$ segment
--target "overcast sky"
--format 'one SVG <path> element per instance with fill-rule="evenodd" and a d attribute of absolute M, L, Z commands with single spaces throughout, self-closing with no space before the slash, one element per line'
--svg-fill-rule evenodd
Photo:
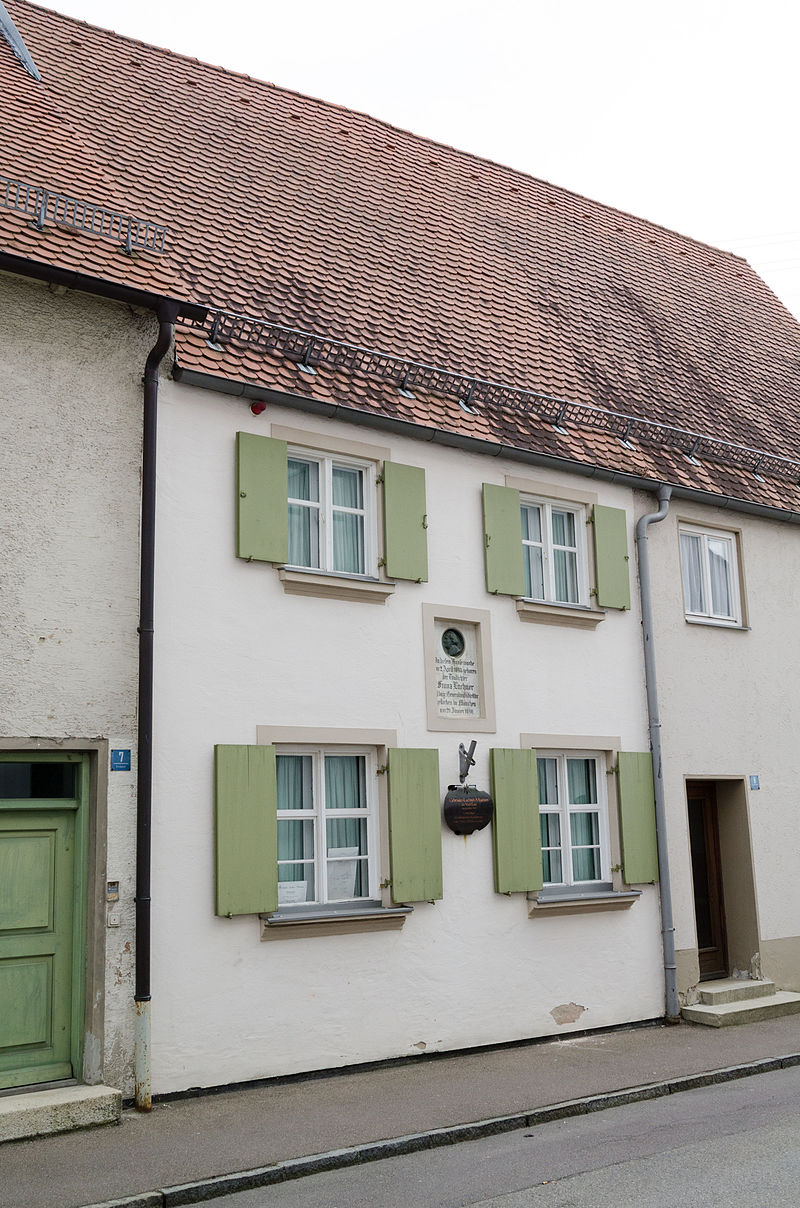
<path fill-rule="evenodd" d="M 131 36 L 363 111 L 399 126 L 504 163 L 746 256 L 795 314 L 800 316 L 800 213 L 798 209 L 800 88 L 798 62 L 800 7 L 796 1 L 646 0 L 406 0 L 224 0 L 50 0 L 50 7 Z"/>

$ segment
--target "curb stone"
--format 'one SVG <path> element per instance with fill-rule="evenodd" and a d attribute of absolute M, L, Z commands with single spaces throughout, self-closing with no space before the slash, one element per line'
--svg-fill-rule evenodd
<path fill-rule="evenodd" d="M 392 1157 L 455 1144 L 644 1101 L 800 1065 L 800 1052 L 613 1091 L 566 1101 L 505 1116 L 495 1117 L 296 1158 L 253 1169 L 221 1175 L 110 1201 L 82 1206 L 86 1208 L 177 1208 L 244 1191 Z"/>

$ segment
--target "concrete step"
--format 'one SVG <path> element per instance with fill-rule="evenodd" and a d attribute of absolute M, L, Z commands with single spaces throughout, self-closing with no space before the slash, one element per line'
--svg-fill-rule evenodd
<path fill-rule="evenodd" d="M 777 988 L 774 982 L 767 980 L 757 980 L 733 978 L 726 978 L 702 983 L 698 986 L 700 1002 L 706 1005 L 714 1006 L 719 1004 L 771 996 L 775 993 Z"/>
<path fill-rule="evenodd" d="M 120 1122 L 122 1103 L 121 1091 L 104 1086 L 74 1085 L 0 1096 L 0 1142 L 23 1139 L 40 1135 L 58 1133 L 105 1124 Z"/>
<path fill-rule="evenodd" d="M 714 1005 L 699 1004 L 689 1007 L 684 1007 L 681 1012 L 683 1018 L 691 1022 L 717 1027 L 729 1026 L 760 1021 L 800 1012 L 800 994 L 786 991 L 777 991 L 770 995 L 742 1001 L 724 1002 Z"/>

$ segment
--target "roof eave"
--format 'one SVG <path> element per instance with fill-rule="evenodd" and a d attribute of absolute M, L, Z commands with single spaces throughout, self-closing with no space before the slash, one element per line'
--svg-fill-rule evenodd
<path fill-rule="evenodd" d="M 550 454 L 536 452 L 374 413 L 309 398 L 305 396 L 276 390 L 260 385 L 222 377 L 183 367 L 176 363 L 173 372 L 174 379 L 185 384 L 253 401 L 259 401 L 288 407 L 430 443 L 435 443 L 472 452 L 562 471 L 585 478 L 616 483 L 634 490 L 653 492 L 663 484 L 672 486 L 673 497 L 785 523 L 800 525 L 800 512 L 770 506 L 679 484 L 669 483 L 668 479 L 644 477 L 592 463 L 584 463 Z"/>
<path fill-rule="evenodd" d="M 60 285 L 94 295 L 157 311 L 164 302 L 175 305 L 179 316 L 198 321 L 204 321 L 207 315 L 206 307 L 162 293 L 114 282 L 75 270 L 68 270 L 0 250 L 0 270 L 38 280 Z"/>

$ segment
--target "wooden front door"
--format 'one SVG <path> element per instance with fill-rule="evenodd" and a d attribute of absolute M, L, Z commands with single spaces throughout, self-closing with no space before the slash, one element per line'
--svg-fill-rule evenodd
<path fill-rule="evenodd" d="M 698 950 L 701 980 L 727 976 L 728 969 L 725 919 L 720 857 L 719 828 L 715 787 L 713 782 L 697 781 L 687 783 L 688 813 Z"/>
<path fill-rule="evenodd" d="M 36 761 L 36 757 L 16 758 L 0 755 L 0 1089 L 76 1077 L 76 1055 L 80 1047 L 82 987 L 80 932 L 80 871 L 82 864 L 76 841 L 82 830 L 80 815 L 83 773 L 81 761 Z"/>

